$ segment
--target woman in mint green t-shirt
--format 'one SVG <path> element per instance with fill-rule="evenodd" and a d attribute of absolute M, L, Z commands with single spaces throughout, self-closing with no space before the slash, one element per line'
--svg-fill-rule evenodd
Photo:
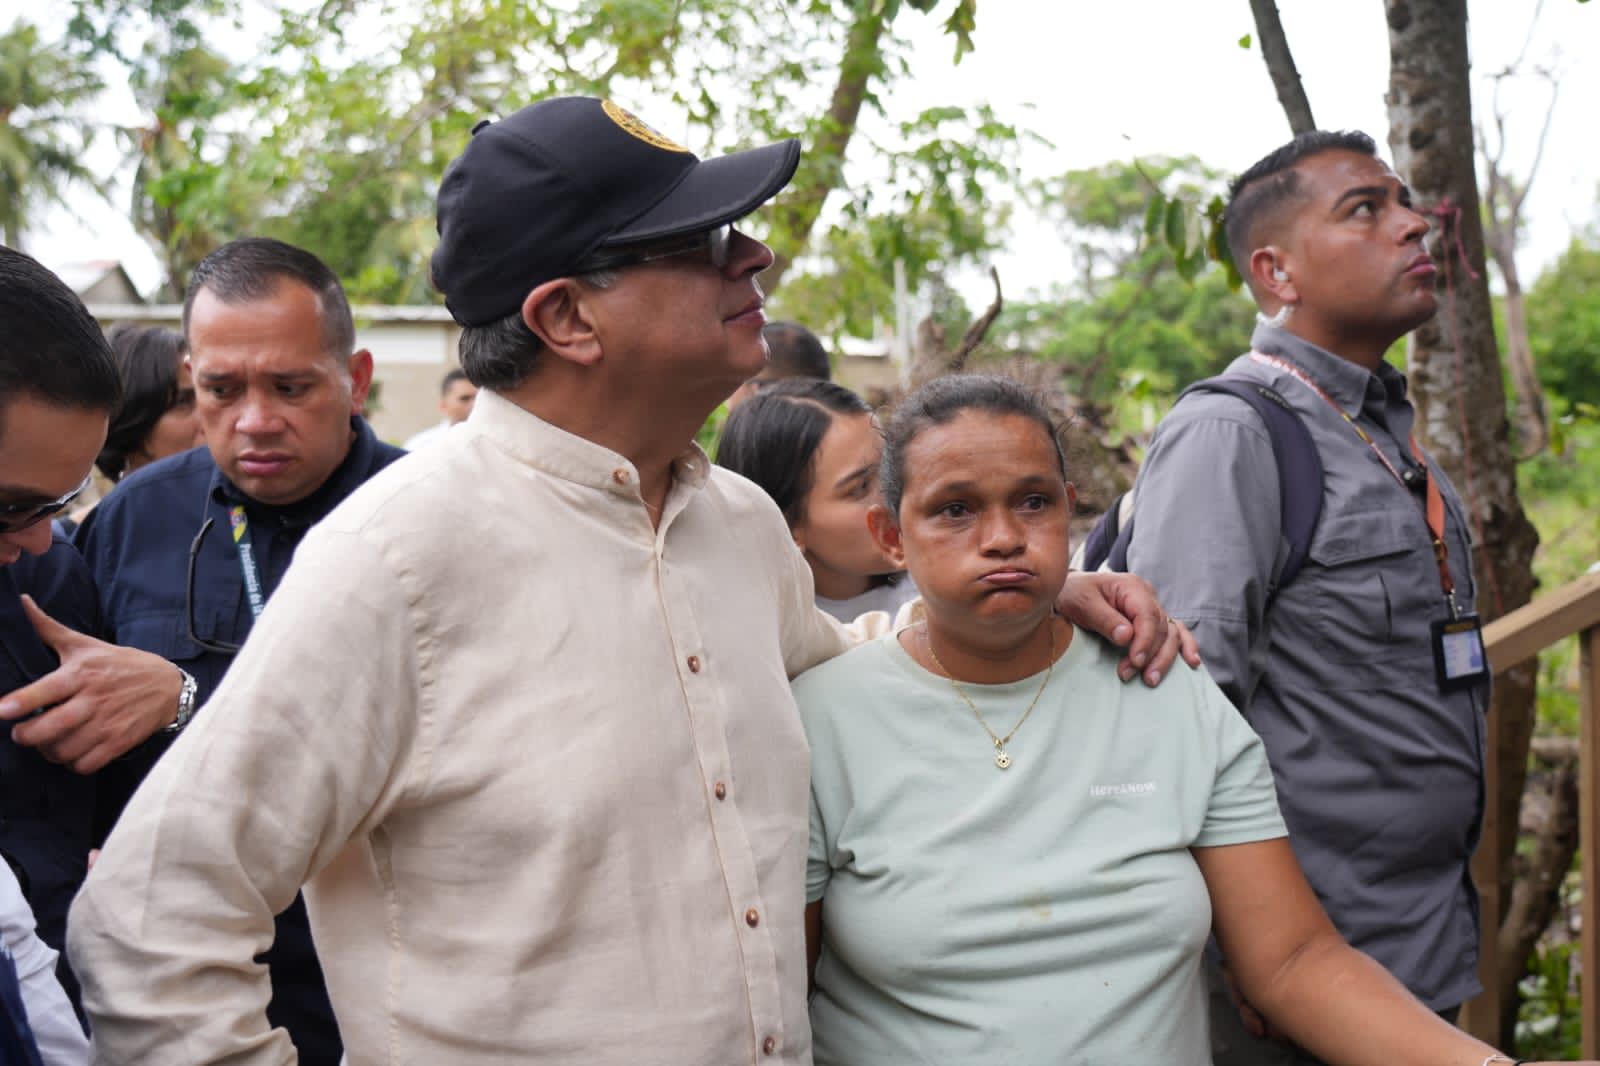
<path fill-rule="evenodd" d="M 923 596 L 923 620 L 799 677 L 795 689 L 813 755 L 806 931 L 814 982 L 812 1021 L 817 1066 L 880 1066 L 884 1064 L 1209 1064 L 1201 951 L 1214 930 L 1245 996 L 1297 1043 L 1330 1062 L 1469 1066 L 1510 1060 L 1437 1018 L 1374 962 L 1345 945 L 1323 914 L 1289 848 L 1261 743 L 1203 672 L 1191 671 L 1154 689 L 1119 682 L 1116 651 L 1075 633 L 1051 608 L 1066 576 L 1073 493 L 1049 416 L 1036 399 L 1015 383 L 979 375 L 936 380 L 903 402 L 888 433 L 881 479 L 885 501 L 868 518 L 881 549 L 907 568 Z"/>

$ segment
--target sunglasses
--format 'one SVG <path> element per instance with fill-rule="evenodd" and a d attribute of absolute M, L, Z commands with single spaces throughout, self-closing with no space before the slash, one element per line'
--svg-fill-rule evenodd
<path fill-rule="evenodd" d="M 92 474 L 86 476 L 82 483 L 70 492 L 55 500 L 41 504 L 34 503 L 24 504 L 0 505 L 0 534 L 9 534 L 19 532 L 62 511 L 90 485 Z"/>
<path fill-rule="evenodd" d="M 572 271 L 576 275 L 608 270 L 694 254 L 707 250 L 710 264 L 719 271 L 725 269 L 729 260 L 732 237 L 736 231 L 732 223 L 726 223 L 713 229 L 663 241 L 656 241 L 596 254 L 580 262 Z"/>

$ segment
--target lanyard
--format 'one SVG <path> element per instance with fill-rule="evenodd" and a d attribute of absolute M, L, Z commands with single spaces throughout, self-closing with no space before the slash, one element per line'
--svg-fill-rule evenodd
<path fill-rule="evenodd" d="M 264 606 L 258 570 L 255 562 L 245 509 L 242 505 L 235 505 L 229 509 L 230 524 L 240 563 L 241 571 L 253 620 L 259 618 Z"/>
<path fill-rule="evenodd" d="M 1448 565 L 1448 550 L 1445 538 L 1445 509 L 1442 494 L 1435 476 L 1426 477 L 1426 500 L 1424 511 L 1440 576 L 1441 588 L 1453 618 L 1460 616 L 1455 596 L 1455 584 Z M 1282 359 L 1253 350 L 1249 355 L 1253 361 L 1286 373 L 1311 390 L 1331 407 L 1369 448 L 1394 479 L 1409 492 L 1404 478 L 1374 440 L 1344 409 L 1337 401 L 1300 368 Z M 1427 459 L 1412 435 L 1408 440 L 1412 455 L 1426 473 Z"/>

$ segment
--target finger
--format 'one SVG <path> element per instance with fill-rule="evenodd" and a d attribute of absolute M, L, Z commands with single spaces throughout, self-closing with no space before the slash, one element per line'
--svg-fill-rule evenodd
<path fill-rule="evenodd" d="M 1070 591 L 1074 593 L 1070 601 L 1070 610 L 1060 611 L 1077 625 L 1098 634 L 1119 646 L 1125 645 L 1135 632 L 1119 602 L 1119 586 L 1114 579 L 1125 575 L 1074 574 L 1068 583 L 1077 582 Z M 1066 599 L 1068 590 L 1064 590 L 1062 600 Z"/>
<path fill-rule="evenodd" d="M 21 600 L 24 610 L 38 635 L 46 645 L 59 652 L 64 648 L 72 644 L 75 638 L 82 637 L 77 632 L 57 621 L 39 607 L 30 595 L 23 594 Z"/>
<path fill-rule="evenodd" d="M 58 669 L 31 683 L 13 691 L 0 700 L 0 720 L 17 720 L 67 700 L 75 694 L 75 683 L 64 670 Z"/>
<path fill-rule="evenodd" d="M 1269 1034 L 1267 1025 L 1261 1015 L 1248 1004 L 1241 1000 L 1239 1004 L 1239 1013 L 1242 1023 L 1251 1036 L 1258 1040 L 1267 1038 Z"/>
<path fill-rule="evenodd" d="M 101 853 L 101 849 L 95 848 L 89 851 L 87 858 L 87 869 L 91 871 L 98 860 Z"/>
<path fill-rule="evenodd" d="M 110 763 L 117 753 L 115 746 L 109 744 L 102 743 L 93 745 L 87 753 L 71 758 L 64 758 L 60 761 L 75 773 L 86 776 L 96 773 Z"/>
<path fill-rule="evenodd" d="M 1199 668 L 1202 664 L 1202 658 L 1197 636 L 1182 622 L 1173 619 L 1173 624 L 1178 632 L 1182 657 L 1191 667 Z"/>
<path fill-rule="evenodd" d="M 1135 667 L 1141 669 L 1154 664 L 1157 657 L 1162 651 L 1171 634 L 1167 617 L 1152 595 L 1133 600 L 1124 600 L 1124 611 L 1130 613 L 1133 620 L 1133 637 L 1128 646 L 1128 660 Z M 1172 656 L 1168 656 L 1166 665 L 1170 665 Z"/>
<path fill-rule="evenodd" d="M 1178 625 L 1169 620 L 1165 629 L 1163 642 L 1154 655 L 1149 667 L 1144 673 L 1145 683 L 1152 687 L 1157 686 L 1176 661 L 1181 651 L 1181 642 Z"/>
<path fill-rule="evenodd" d="M 54 755 L 56 750 L 79 729 L 85 716 L 75 701 L 69 701 L 52 707 L 43 714 L 14 726 L 11 732 L 13 742 L 21 746 L 34 748 L 51 761 L 62 761 Z M 71 754 L 75 757 L 84 753 L 74 750 Z"/>

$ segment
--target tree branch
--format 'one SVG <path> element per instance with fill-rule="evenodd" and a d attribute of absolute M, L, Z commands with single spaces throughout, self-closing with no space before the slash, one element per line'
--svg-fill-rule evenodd
<path fill-rule="evenodd" d="M 1280 18 L 1275 0 L 1249 0 L 1264 60 L 1293 133 L 1297 135 L 1317 129 L 1300 76 L 1294 62 Z"/>
<path fill-rule="evenodd" d="M 771 207 L 775 262 L 762 274 L 762 286 L 769 294 L 777 289 L 794 259 L 805 248 L 829 192 L 840 184 L 840 175 L 871 81 L 883 71 L 881 40 L 887 26 L 887 4 L 864 4 L 848 31 L 846 47 L 827 112 L 818 131 L 801 162 L 801 170 L 790 189 L 790 194 Z"/>
<path fill-rule="evenodd" d="M 961 343 L 947 364 L 947 373 L 958 373 L 963 370 L 972 352 L 982 340 L 1003 308 L 1003 297 L 998 271 L 991 266 L 990 273 L 995 289 L 995 297 L 983 314 L 969 326 L 963 335 Z"/>

